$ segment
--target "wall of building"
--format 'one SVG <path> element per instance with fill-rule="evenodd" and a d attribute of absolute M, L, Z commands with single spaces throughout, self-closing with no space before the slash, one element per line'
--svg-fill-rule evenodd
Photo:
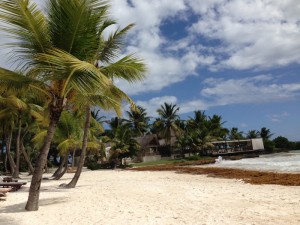
<path fill-rule="evenodd" d="M 261 138 L 254 138 L 256 139 L 252 139 L 252 144 L 253 150 L 260 150 L 264 149 L 263 139 Z"/>
<path fill-rule="evenodd" d="M 154 155 L 152 156 L 143 156 L 143 162 L 150 162 L 157 161 L 161 160 L 161 155 Z"/>

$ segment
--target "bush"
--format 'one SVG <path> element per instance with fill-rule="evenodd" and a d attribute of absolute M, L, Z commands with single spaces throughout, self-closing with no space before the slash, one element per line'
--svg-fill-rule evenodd
<path fill-rule="evenodd" d="M 273 152 L 275 147 L 275 143 L 272 141 L 268 140 L 264 140 L 264 147 L 266 151 L 266 152 L 271 153 Z"/>
<path fill-rule="evenodd" d="M 190 157 L 185 158 L 186 160 L 193 161 L 200 160 L 202 157 L 198 155 L 191 155 L 193 156 L 188 156 Z"/>
<path fill-rule="evenodd" d="M 91 170 L 106 169 L 111 169 L 115 168 L 114 162 L 105 162 L 100 164 L 96 162 L 88 162 L 87 164 L 87 168 Z"/>

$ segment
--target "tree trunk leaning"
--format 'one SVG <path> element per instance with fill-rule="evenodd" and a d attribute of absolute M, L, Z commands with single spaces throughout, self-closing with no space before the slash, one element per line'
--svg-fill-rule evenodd
<path fill-rule="evenodd" d="M 19 174 L 20 162 L 20 147 L 21 131 L 21 118 L 19 115 L 18 120 L 18 131 L 16 141 L 16 161 L 15 165 L 16 163 L 16 168 L 12 176 L 15 178 L 19 178 Z"/>
<path fill-rule="evenodd" d="M 90 125 L 91 116 L 90 107 L 86 107 L 86 118 L 84 132 L 83 138 L 82 149 L 78 165 L 76 172 L 70 183 L 65 186 L 67 188 L 75 188 L 81 174 L 85 159 L 86 151 L 87 147 L 88 137 Z"/>
<path fill-rule="evenodd" d="M 64 162 L 64 170 L 57 175 L 54 179 L 55 180 L 59 180 L 66 172 L 68 168 L 68 160 L 64 160 L 65 164 Z"/>
<path fill-rule="evenodd" d="M 53 173 L 52 177 L 56 177 L 57 176 L 61 173 L 65 163 L 66 158 L 64 155 L 61 160 L 60 164 L 56 171 Z"/>
<path fill-rule="evenodd" d="M 27 162 L 28 166 L 29 173 L 30 175 L 33 174 L 34 170 L 34 169 L 29 158 L 24 146 L 23 141 L 22 141 L 20 150 L 21 148 L 21 153 L 22 153 L 24 157 L 26 162 Z"/>
<path fill-rule="evenodd" d="M 41 182 L 42 180 L 43 170 L 47 161 L 47 158 L 50 147 L 56 128 L 58 122 L 62 111 L 62 107 L 60 108 L 55 108 L 55 106 L 54 106 L 51 111 L 50 122 L 48 129 L 47 134 L 44 140 L 44 142 L 37 160 L 32 178 L 30 187 L 29 192 L 28 200 L 26 205 L 25 208 L 27 211 L 37 211 L 39 206 L 38 204 L 39 202 L 39 198 Z"/>
<path fill-rule="evenodd" d="M 14 174 L 14 172 L 16 168 L 16 166 L 13 159 L 11 155 L 10 149 L 11 149 L 12 133 L 12 129 L 9 135 L 6 140 L 6 152 L 10 167 L 10 170 L 11 174 Z"/>

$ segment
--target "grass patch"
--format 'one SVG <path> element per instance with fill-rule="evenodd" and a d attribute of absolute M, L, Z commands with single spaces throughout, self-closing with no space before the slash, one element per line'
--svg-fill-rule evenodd
<path fill-rule="evenodd" d="M 172 159 L 168 160 L 162 160 L 150 162 L 145 162 L 137 163 L 129 164 L 132 165 L 134 167 L 143 167 L 147 166 L 164 165 L 174 164 L 177 163 L 183 162 L 186 160 L 180 159 Z"/>
<path fill-rule="evenodd" d="M 210 163 L 214 163 L 215 162 L 214 158 L 208 157 L 200 157 L 202 158 L 198 158 L 198 160 L 182 159 L 176 159 L 164 160 L 149 162 L 136 163 L 130 164 L 133 167 L 144 167 L 153 166 L 170 165 L 198 165 Z M 206 163 L 203 163 L 204 162 Z"/>

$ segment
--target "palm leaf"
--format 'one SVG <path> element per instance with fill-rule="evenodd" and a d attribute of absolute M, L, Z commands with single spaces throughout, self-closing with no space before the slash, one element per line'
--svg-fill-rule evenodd
<path fill-rule="evenodd" d="M 108 63 L 110 62 L 116 57 L 120 54 L 120 49 L 123 47 L 125 34 L 135 25 L 133 24 L 129 24 L 129 25 L 122 29 L 118 28 L 114 33 L 110 34 L 107 40 L 106 41 L 102 41 L 99 43 L 97 60 Z M 114 24 L 114 21 L 110 21 L 105 23 L 105 28 L 103 27 L 102 26 L 101 31 L 103 31 L 110 25 Z"/>
<path fill-rule="evenodd" d="M 44 52 L 50 45 L 50 38 L 48 30 L 48 25 L 47 20 L 43 13 L 33 1 L 27 0 L 3 0 L 0 4 L 0 20 L 4 22 L 4 27 L 1 29 L 6 32 L 10 38 L 18 41 L 12 43 L 6 44 L 11 47 L 17 47 L 12 51 L 18 54 L 18 59 L 28 61 L 32 60 L 33 53 Z"/>
<path fill-rule="evenodd" d="M 31 92 L 35 92 L 34 93 L 38 92 L 39 95 L 47 96 L 51 97 L 51 95 L 47 92 L 47 88 L 49 88 L 44 83 L 29 77 L 23 75 L 23 74 L 5 69 L 4 68 L 0 68 L 0 82 L 1 80 L 0 87 L 0 91 L 5 92 L 3 91 L 8 92 L 7 91 L 14 94 L 18 93 Z"/>
<path fill-rule="evenodd" d="M 102 68 L 101 69 L 102 72 L 107 76 L 113 78 L 118 78 L 123 79 L 127 81 L 132 82 L 138 81 L 143 79 L 147 70 L 146 66 L 145 65 L 142 60 L 135 57 L 131 54 L 131 55 L 126 56 L 116 62 Z"/>
<path fill-rule="evenodd" d="M 73 87 L 80 93 L 93 93 L 94 89 L 104 88 L 112 82 L 98 70 L 94 65 L 84 61 L 82 61 L 70 54 L 64 51 L 57 49 L 53 49 L 49 50 L 47 54 L 38 54 L 37 57 L 39 60 L 45 63 L 44 65 L 40 65 L 37 70 L 44 71 L 49 71 L 49 74 L 46 79 L 53 80 L 64 80 L 64 87 L 62 91 L 61 90 L 62 95 L 66 95 Z"/>

